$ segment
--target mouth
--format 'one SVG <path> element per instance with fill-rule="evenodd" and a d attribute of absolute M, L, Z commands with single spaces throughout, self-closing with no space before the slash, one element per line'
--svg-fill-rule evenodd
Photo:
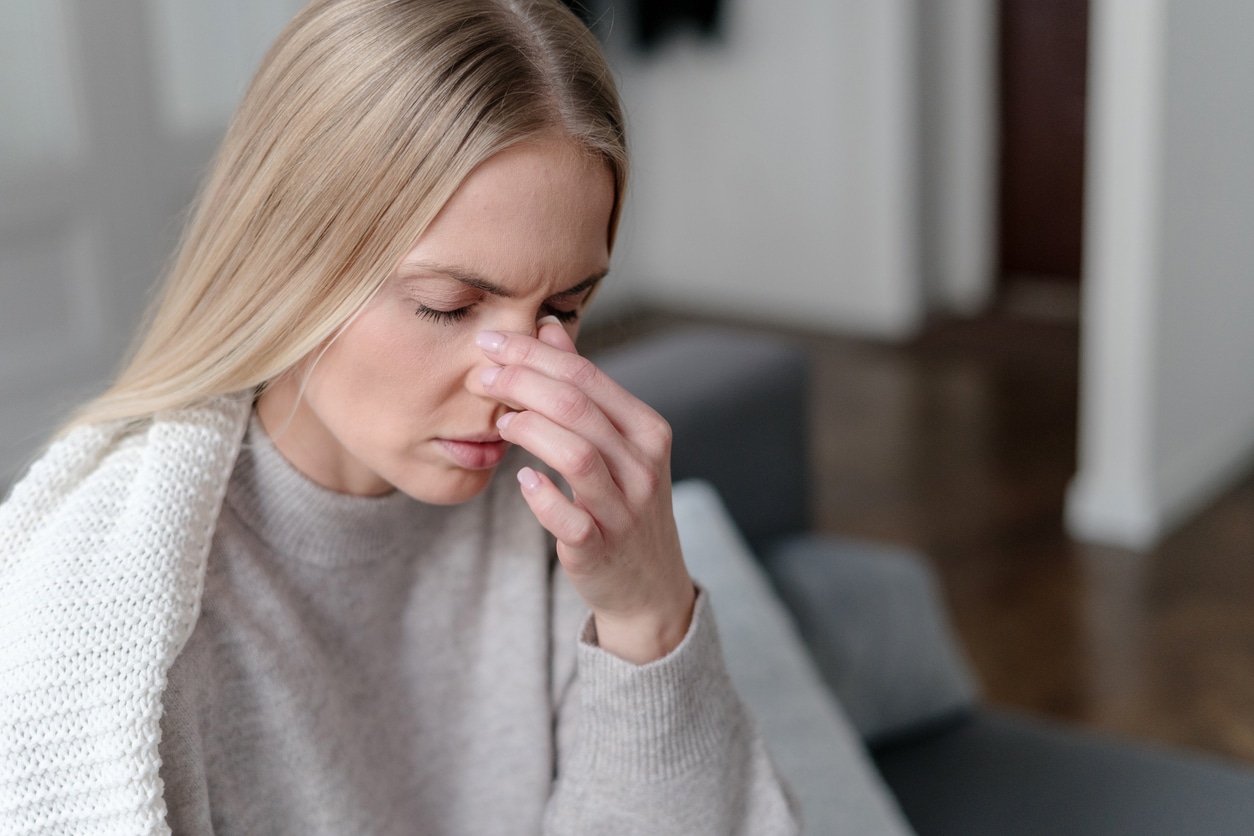
<path fill-rule="evenodd" d="M 458 439 L 446 438 L 437 438 L 436 442 L 445 452 L 452 461 L 460 467 L 470 470 L 485 470 L 495 468 L 504 457 L 511 445 L 497 435 L 485 435 Z"/>

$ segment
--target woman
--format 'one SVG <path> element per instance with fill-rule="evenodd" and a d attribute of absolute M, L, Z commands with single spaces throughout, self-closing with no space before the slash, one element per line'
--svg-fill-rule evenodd
<path fill-rule="evenodd" d="M 0 508 L 0 830 L 6 833 L 787 833 L 797 829 L 790 803 L 727 680 L 707 604 L 686 573 L 669 504 L 668 433 L 664 421 L 574 352 L 579 319 L 607 270 L 627 172 L 620 105 L 594 39 L 556 0 L 316 0 L 289 25 L 268 54 L 231 125 L 144 334 L 114 386 L 83 409 Z"/>

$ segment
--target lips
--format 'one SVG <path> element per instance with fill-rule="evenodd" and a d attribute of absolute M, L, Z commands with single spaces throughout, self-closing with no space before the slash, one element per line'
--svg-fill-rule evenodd
<path fill-rule="evenodd" d="M 498 436 L 481 436 L 469 438 L 457 439 L 439 438 L 435 440 L 455 464 L 469 470 L 482 470 L 494 468 L 504 457 L 510 446 L 509 442 L 504 441 Z"/>

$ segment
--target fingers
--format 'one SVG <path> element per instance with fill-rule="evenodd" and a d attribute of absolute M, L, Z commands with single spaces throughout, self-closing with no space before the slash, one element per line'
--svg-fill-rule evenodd
<path fill-rule="evenodd" d="M 605 531 L 630 530 L 634 516 L 655 500 L 664 483 L 669 484 L 670 431 L 660 416 L 577 354 L 568 333 L 555 321 L 541 320 L 537 336 L 482 331 L 476 341 L 486 354 L 500 364 L 484 369 L 480 379 L 485 394 L 516 410 L 501 417 L 497 424 L 503 438 L 530 451 L 564 478 L 574 492 L 574 503 Z M 558 493 L 551 498 L 556 508 L 571 503 Z"/>
<path fill-rule="evenodd" d="M 538 339 L 515 333 L 481 332 L 476 340 L 487 356 L 503 367 L 501 372 L 488 371 L 484 379 L 485 393 L 520 408 L 537 410 L 570 427 L 565 416 L 551 414 L 549 408 L 554 402 L 564 407 L 571 406 L 569 397 L 558 401 L 537 400 L 529 395 L 528 383 L 539 378 L 521 373 L 525 369 L 579 390 L 599 409 L 620 433 L 652 454 L 669 456 L 669 428 L 657 413 L 611 379 L 588 360 L 578 355 L 563 329 L 543 323 Z"/>
<path fill-rule="evenodd" d="M 485 331 L 477 335 L 476 342 L 487 356 L 503 367 L 526 367 L 550 378 L 570 384 L 585 390 L 591 395 L 611 393 L 612 398 L 614 389 L 621 389 L 586 359 L 574 352 L 572 343 L 570 350 L 522 334 Z M 554 329 L 542 326 L 541 330 L 546 338 L 555 342 L 560 340 Z"/>
<path fill-rule="evenodd" d="M 577 353 L 574 343 L 569 334 L 556 317 L 549 315 L 541 318 L 538 322 L 539 327 L 537 337 L 541 341 L 562 351 L 573 353 Z"/>
<path fill-rule="evenodd" d="M 518 472 L 518 478 L 525 500 L 542 526 L 558 540 L 582 551 L 595 553 L 601 551 L 603 545 L 601 531 L 592 515 L 578 505 L 569 501 L 549 478 L 527 466 Z"/>
<path fill-rule="evenodd" d="M 540 524 L 558 540 L 557 553 L 566 573 L 597 618 L 598 638 L 604 650 L 641 664 L 668 654 L 688 631 L 695 594 L 684 564 L 670 500 L 669 427 L 656 413 L 578 355 L 570 336 L 557 320 L 541 319 L 536 336 L 482 332 L 476 341 L 495 364 L 481 373 L 484 394 L 516 410 L 504 414 L 496 423 L 503 439 L 524 447 L 564 478 L 574 493 L 570 498 L 546 475 L 525 466 L 517 473 L 522 495 Z"/>
<path fill-rule="evenodd" d="M 620 452 L 618 458 L 606 454 L 603 447 L 580 435 L 555 424 L 538 413 L 528 411 L 519 413 L 508 413 L 497 422 L 502 438 L 523 447 L 563 476 L 573 491 L 578 504 L 584 507 L 602 524 L 616 526 L 624 522 L 623 496 L 642 492 L 624 487 L 645 481 L 631 475 L 641 468 L 631 460 L 629 451 Z"/>
<path fill-rule="evenodd" d="M 481 381 L 486 393 L 516 410 L 529 410 L 544 416 L 559 426 L 572 430 L 598 443 L 613 445 L 621 436 L 591 396 L 579 387 L 550 377 L 524 366 L 491 367 L 482 373 Z"/>
<path fill-rule="evenodd" d="M 486 393 L 518 411 L 505 414 L 498 424 L 502 437 L 529 450 L 563 475 L 577 493 L 598 505 L 614 489 L 631 498 L 640 498 L 655 488 L 658 480 L 652 475 L 669 472 L 669 436 L 659 445 L 640 446 L 621 432 L 586 391 L 574 385 L 556 380 L 525 366 L 506 366 L 486 369 L 481 380 Z M 637 402 L 640 410 L 654 415 L 644 404 Z"/>

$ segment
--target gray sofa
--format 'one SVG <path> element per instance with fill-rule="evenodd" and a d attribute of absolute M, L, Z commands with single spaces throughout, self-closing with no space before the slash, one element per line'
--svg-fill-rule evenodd
<path fill-rule="evenodd" d="M 700 478 L 714 486 L 786 610 L 819 676 L 835 696 L 912 828 L 922 836 L 1016 836 L 1020 834 L 1210 836 L 1254 833 L 1254 771 L 1219 759 L 1091 734 L 984 706 L 947 623 L 934 578 L 924 560 L 906 551 L 810 533 L 807 517 L 806 395 L 808 372 L 804 352 L 785 341 L 721 329 L 688 329 L 647 337 L 595 357 L 602 368 L 666 417 L 674 429 L 673 478 Z M 826 777 L 797 761 L 802 790 L 818 800 Z M 780 724 L 785 748 L 808 745 L 784 717 L 766 721 Z M 756 627 L 734 624 L 724 644 L 753 643 Z M 712 591 L 721 627 L 728 620 Z M 813 822 L 807 833 L 827 832 Z M 735 590 L 723 594 L 735 606 Z"/>

